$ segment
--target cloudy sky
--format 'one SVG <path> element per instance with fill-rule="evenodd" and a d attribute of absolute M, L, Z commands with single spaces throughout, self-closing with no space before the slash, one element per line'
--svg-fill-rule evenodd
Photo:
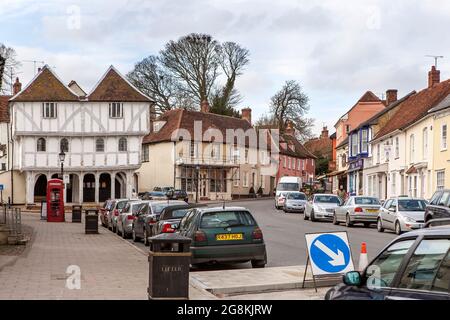
<path fill-rule="evenodd" d="M 251 61 L 245 73 L 237 82 L 237 87 L 244 97 L 241 107 L 251 106 L 254 119 L 267 112 L 270 98 L 286 80 L 298 80 L 310 98 L 310 117 L 315 119 L 315 133 L 319 133 L 323 124 L 332 128 L 338 117 L 354 104 L 365 91 L 370 90 L 380 96 L 389 88 L 398 88 L 400 96 L 412 90 L 419 90 L 426 86 L 427 72 L 434 61 L 424 55 L 445 55 L 439 62 L 442 80 L 450 77 L 450 41 L 447 41 L 450 28 L 450 1 L 422 1 L 418 0 L 398 1 L 322 0 L 318 1 L 304 0 L 257 0 L 253 1 L 229 0 L 204 1 L 200 0 L 58 0 L 0 0 L 0 42 L 15 48 L 22 64 L 19 76 L 25 85 L 34 76 L 34 64 L 23 60 L 46 61 L 66 83 L 74 78 L 87 92 L 93 87 L 109 65 L 113 64 L 124 74 L 133 68 L 134 63 L 151 54 L 157 54 L 166 42 L 192 32 L 208 33 L 220 41 L 234 41 L 251 50 Z"/>

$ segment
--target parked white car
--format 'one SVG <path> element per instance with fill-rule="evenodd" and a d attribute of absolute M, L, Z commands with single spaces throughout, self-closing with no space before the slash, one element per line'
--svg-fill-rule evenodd
<path fill-rule="evenodd" d="M 426 199 L 405 197 L 395 197 L 387 200 L 381 209 L 377 222 L 377 231 L 382 232 L 386 229 L 395 231 L 397 235 L 403 232 L 422 228 L 424 224 L 424 216 L 427 203 Z"/>
<path fill-rule="evenodd" d="M 332 223 L 336 225 L 343 221 L 347 227 L 352 227 L 354 223 L 363 223 L 366 228 L 373 224 L 377 223 L 377 219 L 380 212 L 381 204 L 378 198 L 374 197 L 360 196 L 352 196 L 347 199 L 343 205 L 336 208 Z"/>
<path fill-rule="evenodd" d="M 281 194 L 281 193 L 288 192 L 299 192 L 302 184 L 302 182 L 301 178 L 292 176 L 284 176 L 286 177 L 281 177 L 278 183 L 276 188 L 275 199 L 275 208 L 278 209 L 282 209 L 284 204 L 279 202 L 279 198 Z"/>
<path fill-rule="evenodd" d="M 327 220 L 332 221 L 333 219 L 335 209 L 340 206 L 343 202 L 341 198 L 336 195 L 330 194 L 315 194 L 310 201 L 307 202 L 305 208 L 304 219 L 307 220 L 311 219 L 311 221 L 322 220 Z"/>

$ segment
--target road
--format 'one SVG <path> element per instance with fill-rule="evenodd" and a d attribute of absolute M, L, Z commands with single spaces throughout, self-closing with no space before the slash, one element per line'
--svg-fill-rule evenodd
<path fill-rule="evenodd" d="M 304 221 L 303 214 L 293 213 L 285 213 L 274 208 L 272 199 L 268 200 L 233 202 L 226 205 L 231 206 L 242 206 L 248 208 L 254 216 L 263 232 L 268 256 L 268 267 L 280 266 L 305 265 L 307 260 L 306 250 L 305 233 L 340 231 L 347 231 L 355 265 L 357 266 L 362 242 L 366 242 L 369 260 L 375 256 L 383 247 L 396 237 L 394 233 L 387 231 L 383 233 L 377 232 L 376 227 L 366 228 L 357 225 L 349 229 L 343 225 L 336 226 L 329 222 L 318 222 Z M 235 268 L 251 268 L 250 263 L 228 266 L 214 266 L 210 269 Z M 141 243 L 135 243 L 131 240 L 127 240 L 143 250 L 149 250 Z"/>

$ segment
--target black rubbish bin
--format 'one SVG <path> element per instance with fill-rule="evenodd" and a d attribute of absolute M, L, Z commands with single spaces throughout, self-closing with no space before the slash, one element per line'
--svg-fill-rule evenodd
<path fill-rule="evenodd" d="M 82 217 L 82 206 L 80 205 L 73 205 L 72 208 L 72 223 L 81 223 Z"/>
<path fill-rule="evenodd" d="M 191 239 L 175 233 L 165 233 L 149 238 L 150 250 L 148 259 L 149 263 L 149 277 L 148 296 L 149 300 L 162 299 L 186 300 L 189 299 L 189 271 L 191 258 L 190 247 Z"/>
<path fill-rule="evenodd" d="M 85 212 L 85 234 L 97 234 L 98 232 L 98 210 L 96 209 L 86 209 Z"/>

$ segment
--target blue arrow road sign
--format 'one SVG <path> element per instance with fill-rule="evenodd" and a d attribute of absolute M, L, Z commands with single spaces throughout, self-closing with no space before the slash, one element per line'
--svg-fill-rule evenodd
<path fill-rule="evenodd" d="M 326 274 L 339 273 L 351 270 L 353 270 L 353 263 L 351 257 L 351 252 L 346 233 L 338 232 L 340 233 L 335 233 L 311 234 L 306 235 L 309 253 L 313 268 L 314 274 Z"/>

